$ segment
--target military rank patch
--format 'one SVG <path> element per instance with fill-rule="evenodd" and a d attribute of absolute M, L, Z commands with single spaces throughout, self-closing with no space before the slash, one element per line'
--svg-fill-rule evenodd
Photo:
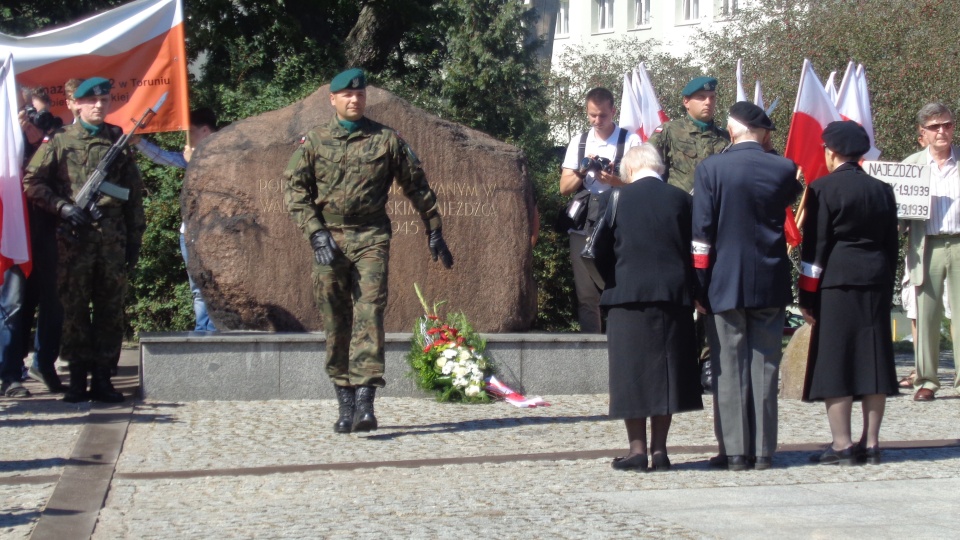
<path fill-rule="evenodd" d="M 658 126 L 654 131 L 654 133 L 658 133 L 663 131 L 663 129 L 662 125 L 660 126 Z"/>
<path fill-rule="evenodd" d="M 307 138 L 305 137 L 307 136 L 302 136 L 299 141 L 299 144 L 302 145 L 304 144 Z"/>

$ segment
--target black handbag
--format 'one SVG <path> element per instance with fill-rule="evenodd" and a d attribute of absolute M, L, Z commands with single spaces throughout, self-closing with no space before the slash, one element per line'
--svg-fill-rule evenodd
<path fill-rule="evenodd" d="M 598 266 L 598 261 L 610 256 L 613 252 L 614 239 L 613 234 L 613 226 L 615 222 L 619 196 L 619 188 L 612 188 L 606 207 L 602 209 L 594 226 L 587 238 L 584 248 L 580 255 L 592 279 L 601 289 L 605 288 L 606 281 Z"/>

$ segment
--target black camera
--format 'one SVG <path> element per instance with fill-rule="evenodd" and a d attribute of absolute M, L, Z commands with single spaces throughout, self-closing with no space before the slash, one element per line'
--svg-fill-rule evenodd
<path fill-rule="evenodd" d="M 606 172 L 615 175 L 614 166 L 610 159 L 602 157 L 584 157 L 579 164 L 578 173 L 581 175 L 585 175 L 591 171 L 598 172 Z"/>
<path fill-rule="evenodd" d="M 24 109 L 29 122 L 45 133 L 63 126 L 63 122 L 59 117 L 55 116 L 47 110 L 39 111 L 35 108 L 31 106 L 28 106 Z"/>

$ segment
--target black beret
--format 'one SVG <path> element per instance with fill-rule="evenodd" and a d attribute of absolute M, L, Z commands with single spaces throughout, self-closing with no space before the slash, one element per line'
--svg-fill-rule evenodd
<path fill-rule="evenodd" d="M 859 157 L 865 154 L 870 148 L 870 142 L 868 134 L 861 125 L 853 121 L 836 121 L 828 124 L 822 134 L 822 139 L 827 147 L 838 154 L 847 157 Z"/>
<path fill-rule="evenodd" d="M 745 101 L 741 101 L 734 104 L 729 111 L 729 116 L 733 118 L 745 126 L 752 128 L 760 128 L 772 131 L 776 129 L 774 124 L 762 108 L 752 103 Z"/>

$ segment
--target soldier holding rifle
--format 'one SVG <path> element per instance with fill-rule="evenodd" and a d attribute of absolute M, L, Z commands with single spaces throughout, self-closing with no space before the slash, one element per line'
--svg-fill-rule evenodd
<path fill-rule="evenodd" d="M 59 258 L 58 281 L 64 313 L 61 355 L 69 363 L 70 383 L 64 401 L 79 402 L 88 400 L 111 403 L 122 402 L 124 397 L 111 386 L 111 368 L 119 356 L 124 330 L 124 301 L 128 274 L 136 265 L 145 228 L 141 178 L 121 128 L 104 122 L 111 105 L 111 84 L 106 78 L 94 77 L 83 82 L 74 93 L 78 122 L 59 129 L 52 140 L 38 151 L 27 168 L 23 186 L 30 203 L 62 219 L 58 232 Z M 141 126 L 153 111 L 149 110 L 133 130 Z"/>

